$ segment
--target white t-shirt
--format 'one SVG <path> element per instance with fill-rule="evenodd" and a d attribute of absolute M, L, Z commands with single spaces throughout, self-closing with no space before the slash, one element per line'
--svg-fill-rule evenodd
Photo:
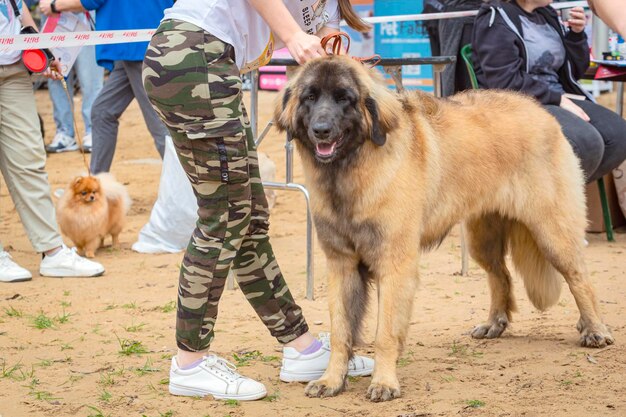
<path fill-rule="evenodd" d="M 21 28 L 21 14 L 20 18 L 16 17 L 10 0 L 0 0 L 0 34 L 6 36 L 19 35 Z M 0 65 L 10 65 L 20 60 L 21 56 L 21 51 L 4 51 L 0 50 Z M 15 0 L 17 6 L 21 13 L 22 7 L 22 0 Z"/>
<path fill-rule="evenodd" d="M 247 0 L 178 0 L 173 7 L 165 10 L 163 20 L 174 19 L 191 23 L 201 28 L 234 47 L 237 65 L 242 73 L 266 64 L 269 60 L 274 49 L 278 49 L 284 47 L 281 41 L 273 36 L 267 24 Z M 339 29 L 340 14 L 337 0 L 283 0 L 283 2 L 300 27 L 309 34 L 316 34 L 323 26 Z"/>

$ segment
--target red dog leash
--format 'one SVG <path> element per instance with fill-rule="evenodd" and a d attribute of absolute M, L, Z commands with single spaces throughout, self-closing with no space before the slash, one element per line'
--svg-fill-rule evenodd
<path fill-rule="evenodd" d="M 322 38 L 320 43 L 325 52 L 329 55 L 337 55 L 348 54 L 351 40 L 348 34 L 344 32 L 335 32 Z M 372 67 L 378 64 L 381 60 L 380 55 L 376 54 L 368 57 L 350 57 L 353 59 L 363 64 L 368 64 Z M 344 38 L 346 42 L 345 50 L 344 51 L 343 44 Z"/>

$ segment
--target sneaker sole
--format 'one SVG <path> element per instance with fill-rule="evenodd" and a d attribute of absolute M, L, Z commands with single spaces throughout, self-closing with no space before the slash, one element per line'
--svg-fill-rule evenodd
<path fill-rule="evenodd" d="M 46 147 L 46 152 L 49 153 L 61 153 L 65 152 L 76 151 L 79 149 L 77 145 L 76 147 L 72 147 L 60 149 L 47 149 Z"/>
<path fill-rule="evenodd" d="M 279 379 L 284 382 L 309 382 L 314 381 L 319 379 L 323 376 L 323 372 L 296 373 L 287 372 L 281 371 L 279 375 Z M 349 371 L 347 376 L 353 377 L 371 376 L 373 369 L 366 369 L 358 371 Z"/>
<path fill-rule="evenodd" d="M 10 283 L 23 282 L 32 280 L 32 277 L 23 277 L 25 278 L 20 278 L 9 280 L 4 280 L 0 279 L 0 282 Z"/>
<path fill-rule="evenodd" d="M 40 270 L 40 276 L 59 278 L 80 278 L 78 277 L 87 278 L 98 277 L 104 274 L 105 270 L 91 275 L 87 275 L 81 274 L 77 275 L 75 271 L 71 270 L 56 270 L 50 271 Z"/>
<path fill-rule="evenodd" d="M 178 396 L 203 397 L 207 396 L 211 396 L 215 399 L 220 400 L 229 400 L 248 401 L 257 400 L 263 398 L 267 395 L 267 392 L 265 391 L 257 393 L 244 395 L 230 395 L 218 394 L 194 388 L 184 387 L 175 384 L 169 383 L 169 390 L 170 394 Z"/>

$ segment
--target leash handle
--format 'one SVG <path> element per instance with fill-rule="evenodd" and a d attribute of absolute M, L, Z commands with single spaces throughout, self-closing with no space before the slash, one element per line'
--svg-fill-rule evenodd
<path fill-rule="evenodd" d="M 348 54 L 351 40 L 348 34 L 344 32 L 335 32 L 323 37 L 320 42 L 322 47 L 328 55 L 337 55 Z M 368 64 L 370 68 L 375 66 L 382 60 L 379 54 L 375 54 L 368 57 L 356 57 L 352 56 L 351 58 L 359 62 L 364 65 Z M 344 39 L 346 40 L 346 45 L 345 50 L 342 48 Z"/>

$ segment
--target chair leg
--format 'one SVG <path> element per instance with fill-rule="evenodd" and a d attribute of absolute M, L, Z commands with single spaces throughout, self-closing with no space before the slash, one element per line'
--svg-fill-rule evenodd
<path fill-rule="evenodd" d="M 613 230 L 612 223 L 605 186 L 603 178 L 598 178 L 597 182 L 599 190 L 604 222 L 607 236 L 607 240 L 611 242 L 615 241 L 613 234 Z"/>

